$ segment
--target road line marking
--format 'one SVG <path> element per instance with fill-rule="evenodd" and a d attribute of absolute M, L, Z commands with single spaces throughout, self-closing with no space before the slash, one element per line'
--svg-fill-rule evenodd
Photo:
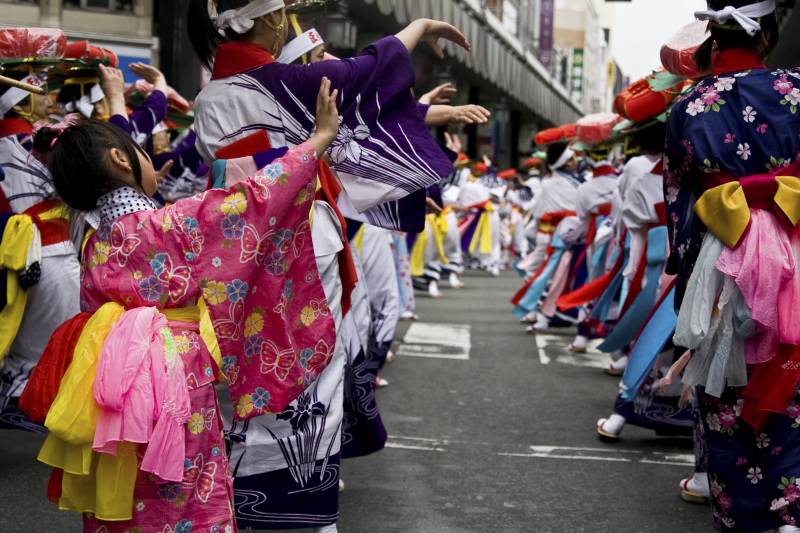
<path fill-rule="evenodd" d="M 407 445 L 396 443 L 390 442 L 386 442 L 385 447 L 388 448 L 394 448 L 414 450 L 428 451 L 441 452 L 447 451 L 446 449 L 438 447 L 433 447 L 435 448 L 420 446 Z"/>
<path fill-rule="evenodd" d="M 657 461 L 644 459 L 638 462 L 648 464 L 653 464 L 675 466 L 682 466 L 680 467 L 694 466 L 695 464 L 693 460 L 689 462 Z"/>
<path fill-rule="evenodd" d="M 587 347 L 587 353 L 583 354 L 573 354 L 568 351 L 568 337 L 561 335 L 542 333 L 535 335 L 538 352 L 541 364 L 546 364 L 556 363 L 574 366 L 603 369 L 608 368 L 609 362 L 609 354 L 598 351 L 596 347 L 603 342 L 603 339 L 594 339 L 590 341 Z M 553 357 L 547 355 L 546 350 L 549 348 L 556 352 Z"/>
<path fill-rule="evenodd" d="M 640 454 L 645 453 L 637 450 L 630 450 L 616 449 L 612 450 L 608 448 L 571 447 L 559 446 L 553 446 L 531 445 L 530 448 L 536 452 L 545 453 L 553 451 L 589 451 L 594 452 L 617 453 Z"/>
<path fill-rule="evenodd" d="M 406 356 L 448 359 L 459 360 L 468 360 L 471 347 L 471 326 L 466 324 L 447 324 L 415 322 L 409 327 L 397 352 L 398 356 Z"/>
<path fill-rule="evenodd" d="M 635 462 L 631 459 L 627 458 L 607 457 L 591 456 L 569 455 L 562 455 L 542 453 L 531 453 L 527 454 L 521 453 L 496 453 L 493 455 L 504 456 L 534 458 L 545 458 L 558 459 L 579 460 L 605 461 L 610 462 L 623 462 L 630 463 Z"/>
<path fill-rule="evenodd" d="M 541 364 L 545 365 L 550 364 L 551 360 L 545 353 L 545 348 L 550 345 L 553 340 L 559 339 L 562 337 L 558 336 L 549 334 L 543 334 L 539 333 L 534 335 Z"/>
<path fill-rule="evenodd" d="M 499 456 L 529 458 L 542 458 L 572 460 L 581 460 L 648 464 L 687 467 L 694 466 L 694 456 L 690 454 L 657 452 L 647 452 L 636 450 L 587 447 L 556 446 L 550 445 L 530 445 L 525 448 L 532 450 L 531 452 L 494 452 L 493 455 Z M 459 451 L 460 448 L 453 449 L 447 446 L 491 446 L 495 448 L 523 447 L 525 445 L 517 445 L 458 440 L 443 438 L 405 437 L 389 435 L 386 447 L 421 451 L 448 452 Z M 595 455 L 582 455 L 568 452 L 593 452 Z M 417 444 L 406 444 L 401 441 L 409 441 Z M 628 455 L 622 458 L 618 455 Z"/>

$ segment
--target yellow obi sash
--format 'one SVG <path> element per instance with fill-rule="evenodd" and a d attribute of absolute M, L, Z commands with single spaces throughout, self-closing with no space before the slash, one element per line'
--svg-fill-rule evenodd
<path fill-rule="evenodd" d="M 474 254 L 480 243 L 479 253 L 484 254 L 490 254 L 493 247 L 491 221 L 491 214 L 495 212 L 494 204 L 489 200 L 481 207 L 484 209 L 480 216 L 477 226 L 469 247 L 470 254 Z"/>
<path fill-rule="evenodd" d="M 9 218 L 0 243 L 0 269 L 7 269 L 7 303 L 0 313 L 0 362 L 4 359 L 17 335 L 23 318 L 27 301 L 27 291 L 23 290 L 19 282 L 19 272 L 24 270 L 27 266 L 28 259 L 36 232 L 35 226 L 32 218 L 24 215 L 16 215 Z"/>
<path fill-rule="evenodd" d="M 61 202 L 52 200 L 42 202 L 31 207 L 25 213 L 11 216 L 6 225 L 0 244 L 0 269 L 7 269 L 7 303 L 0 313 L 0 362 L 4 359 L 17 335 L 24 315 L 27 302 L 27 291 L 22 288 L 19 282 L 19 272 L 27 268 L 31 252 L 39 252 L 33 248 L 51 245 L 67 240 L 69 233 L 68 217 Z M 39 230 L 38 238 L 36 230 L 37 226 Z"/>
<path fill-rule="evenodd" d="M 96 372 L 103 346 L 113 327 L 127 310 L 117 303 L 110 302 L 103 305 L 88 321 L 76 345 L 73 360 L 62 379 L 58 393 L 44 423 L 50 431 L 37 459 L 49 465 L 64 470 L 59 509 L 94 514 L 98 519 L 112 521 L 131 520 L 133 511 L 135 482 L 138 472 L 137 444 L 124 442 L 118 445 L 117 456 L 93 451 L 92 446 L 101 409 L 94 400 L 94 388 Z M 200 323 L 200 334 L 215 360 L 220 361 L 220 351 L 207 310 L 203 303 L 194 307 L 159 310 L 170 321 Z"/>
<path fill-rule="evenodd" d="M 762 209 L 771 211 L 789 225 L 796 226 L 800 219 L 800 179 L 793 176 L 754 175 L 742 178 L 738 181 L 733 181 L 708 189 L 696 202 L 694 208 L 696 213 L 710 231 L 728 246 L 735 249 L 750 224 L 750 209 Z"/>
<path fill-rule="evenodd" d="M 412 276 L 419 277 L 424 276 L 425 258 L 425 252 L 429 242 L 430 237 L 429 228 L 433 234 L 435 244 L 443 264 L 450 264 L 444 249 L 444 240 L 449 230 L 449 224 L 445 216 L 453 210 L 447 206 L 440 215 L 430 214 L 426 215 L 426 223 L 424 231 L 420 233 L 412 249 L 410 257 L 410 268 Z"/>

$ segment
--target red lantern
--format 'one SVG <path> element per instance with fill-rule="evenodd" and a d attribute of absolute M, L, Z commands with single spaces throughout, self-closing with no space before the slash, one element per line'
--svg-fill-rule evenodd
<path fill-rule="evenodd" d="M 630 85 L 615 98 L 615 110 L 623 117 L 635 123 L 640 123 L 664 113 L 675 96 L 680 90 L 680 85 L 665 91 L 658 92 L 651 90 L 648 80 L 654 77 L 648 76 L 637 81 Z"/>
<path fill-rule="evenodd" d="M 32 28 L 13 28 L 0 30 L 0 61 L 8 61 L 16 59 L 59 59 L 64 56 L 67 45 L 66 35 L 60 30 L 56 29 Z"/>
<path fill-rule="evenodd" d="M 582 143 L 589 144 L 594 144 L 606 141 L 610 138 L 614 126 L 623 120 L 620 116 L 614 113 L 595 113 L 583 117 L 577 121 L 577 137 Z"/>
<path fill-rule="evenodd" d="M 696 21 L 684 27 L 664 44 L 661 49 L 661 59 L 663 67 L 670 73 L 694 80 L 707 76 L 710 72 L 701 70 L 692 57 L 702 44 L 710 35 L 708 31 L 708 23 L 703 21 Z"/>

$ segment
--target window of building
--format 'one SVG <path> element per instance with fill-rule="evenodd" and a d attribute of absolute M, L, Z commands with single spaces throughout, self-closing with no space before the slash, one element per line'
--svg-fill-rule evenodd
<path fill-rule="evenodd" d="M 132 13 L 134 6 L 134 0 L 64 0 L 64 5 L 70 7 L 117 12 Z"/>

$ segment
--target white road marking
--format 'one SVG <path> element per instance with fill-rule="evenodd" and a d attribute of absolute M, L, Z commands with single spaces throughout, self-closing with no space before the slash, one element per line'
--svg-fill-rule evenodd
<path fill-rule="evenodd" d="M 603 342 L 603 339 L 596 339 L 590 340 L 585 354 L 573 354 L 568 351 L 569 336 L 541 333 L 535 335 L 540 361 L 541 364 L 550 364 L 553 362 L 566 365 L 605 369 L 610 365 L 610 355 L 597 350 L 596 347 Z M 551 347 L 551 352 L 558 351 L 559 353 L 553 357 L 549 356 L 546 352 L 547 347 Z"/>
<path fill-rule="evenodd" d="M 392 442 L 387 442 L 385 445 L 386 448 L 393 448 L 415 450 L 427 451 L 444 452 L 448 450 L 438 447 L 430 447 L 422 446 L 408 445 Z"/>
<path fill-rule="evenodd" d="M 463 324 L 443 324 L 415 322 L 410 326 L 403 339 L 403 344 L 396 350 L 399 356 L 405 356 L 468 360 L 471 347 L 471 326 Z"/>
<path fill-rule="evenodd" d="M 630 463 L 634 460 L 627 458 L 590 456 L 572 455 L 566 455 L 542 453 L 497 453 L 493 455 L 502 456 L 534 458 L 565 459 L 570 460 L 587 460 L 596 461 L 623 462 Z"/>
<path fill-rule="evenodd" d="M 557 459 L 567 460 L 633 463 L 687 467 L 694 467 L 694 456 L 690 454 L 654 452 L 649 452 L 611 447 L 606 448 L 539 445 L 522 446 L 483 442 L 415 437 L 405 437 L 390 435 L 385 447 L 423 451 L 446 452 L 458 451 L 458 447 L 490 446 L 494 448 L 516 448 L 520 451 L 497 451 L 491 455 L 509 457 Z M 582 452 L 588 452 L 585 456 Z"/>

